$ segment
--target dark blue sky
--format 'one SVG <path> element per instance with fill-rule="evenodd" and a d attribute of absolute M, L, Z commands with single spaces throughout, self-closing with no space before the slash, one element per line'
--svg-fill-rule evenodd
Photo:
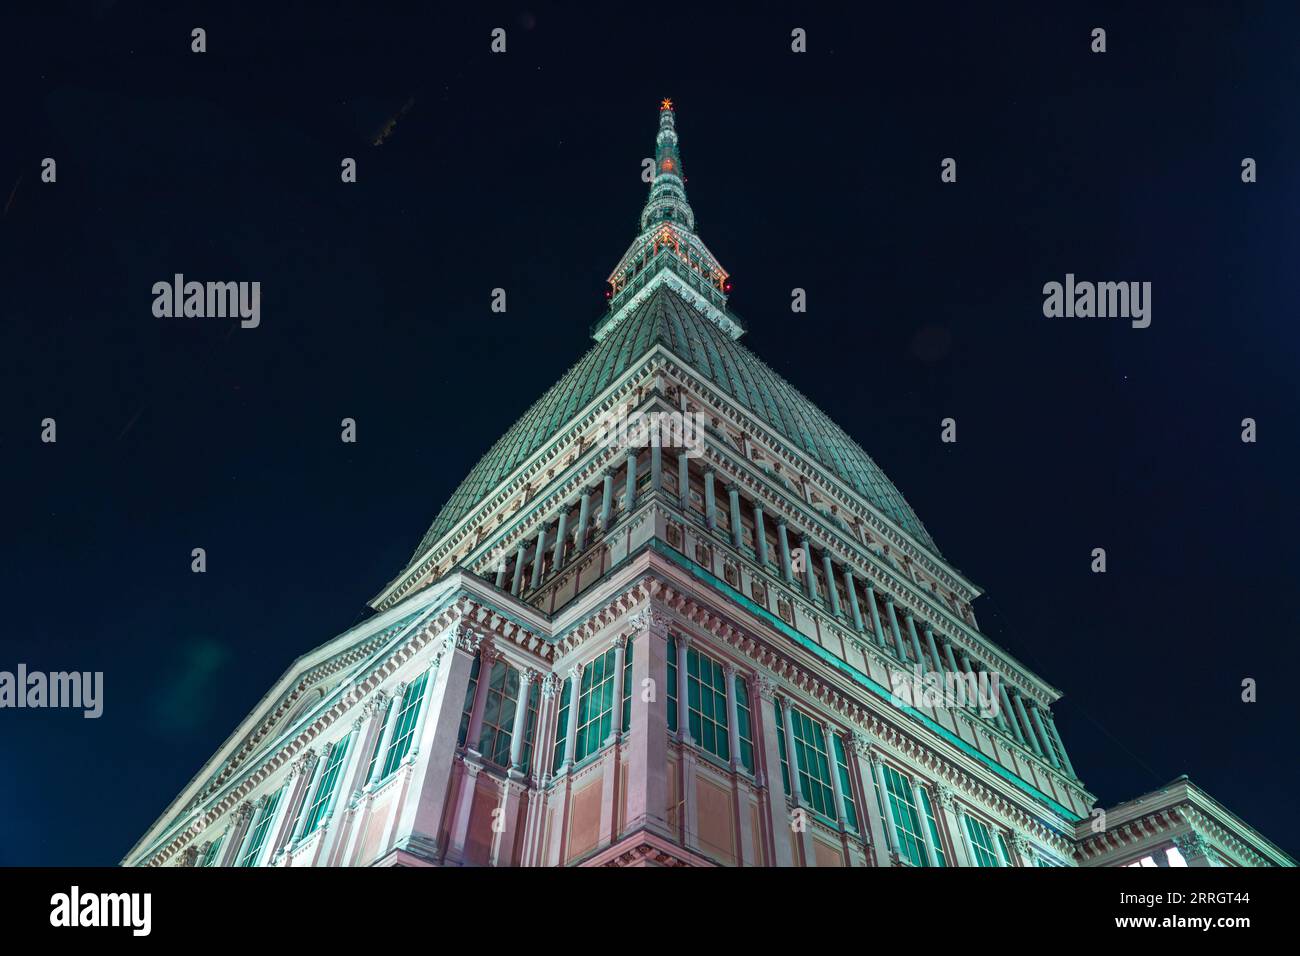
<path fill-rule="evenodd" d="M 1297 761 L 1297 512 L 1289 488 L 1297 460 L 1295 369 L 1300 56 L 1294 11 L 1248 14 L 1184 5 L 988 8 L 894 14 L 876 6 L 711 13 L 688 5 L 584 13 L 539 6 L 406 14 L 314 3 L 233 15 L 178 2 L 157 13 L 103 2 L 55 16 L 10 15 L 0 46 L 7 117 L 0 151 L 0 442 L 4 608 L 0 668 L 104 670 L 105 716 L 0 710 L 0 864 L 115 863 L 295 657 L 348 627 L 405 561 L 442 503 L 490 444 L 583 353 L 608 273 L 635 232 L 661 96 L 672 96 L 699 233 L 736 279 L 732 303 L 751 329 L 744 341 L 856 437 L 907 496 L 948 559 L 988 592 L 975 606 L 984 630 L 1064 692 L 1057 721 L 1081 777 L 1107 807 L 1185 773 L 1291 853 L 1300 852 Z M 152 316 L 152 284 L 174 275 L 262 282 L 262 326 Z M 1065 277 L 1152 282 L 1152 324 L 1042 317 L 1042 287 Z M 939 443 L 939 419 L 957 418 L 959 443 Z M 938 182 L 942 157 L 958 158 L 958 184 Z M 342 157 L 358 159 L 359 183 L 339 183 Z M 1107 548 L 1109 573 L 1089 573 L 1091 548 Z M 508 29 L 508 54 L 488 53 L 494 26 Z M 207 28 L 209 53 L 189 53 L 192 27 Z M 1108 29 L 1108 53 L 1088 52 L 1092 27 Z M 338 441 L 343 416 L 358 420 L 358 444 Z M 807 316 L 788 311 L 794 286 L 808 290 Z M 794 26 L 808 30 L 810 52 L 788 52 Z M 1242 157 L 1259 161 L 1259 183 L 1240 183 Z M 1258 444 L 1238 440 L 1244 416 L 1259 420 Z M 57 419 L 58 444 L 40 444 L 39 421 Z M 43 157 L 57 158 L 58 184 L 39 182 Z M 508 290 L 508 313 L 488 311 L 493 287 Z M 207 549 L 208 573 L 190 573 L 191 548 Z M 1240 702 L 1242 678 L 1259 680 L 1259 702 Z M 409 102 L 382 147 L 370 141 Z"/>

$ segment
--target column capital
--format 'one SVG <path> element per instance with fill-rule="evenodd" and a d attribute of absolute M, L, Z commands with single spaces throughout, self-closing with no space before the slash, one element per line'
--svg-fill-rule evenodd
<path fill-rule="evenodd" d="M 310 774 L 314 768 L 319 756 L 313 748 L 309 748 L 294 761 L 291 767 L 291 775 L 304 774 Z"/>
<path fill-rule="evenodd" d="M 728 661 L 723 664 L 724 677 L 725 676 L 727 680 L 732 680 L 738 672 L 738 669 L 733 662 Z"/>
<path fill-rule="evenodd" d="M 252 802 L 245 800 L 238 807 L 235 816 L 236 821 L 241 823 L 249 819 L 254 812 L 255 808 Z"/>
<path fill-rule="evenodd" d="M 381 714 L 387 706 L 388 700 L 388 696 L 383 690 L 377 690 L 374 694 L 369 697 L 363 705 L 361 711 L 361 715 L 363 719 L 369 719 L 377 714 Z"/>
<path fill-rule="evenodd" d="M 627 635 L 621 634 L 614 638 L 613 645 L 616 649 L 626 649 L 629 639 Z"/>
<path fill-rule="evenodd" d="M 542 679 L 541 686 L 542 697 L 549 699 L 555 697 L 560 691 L 562 687 L 563 681 L 559 674 L 555 673 L 549 673 Z"/>
<path fill-rule="evenodd" d="M 938 799 L 941 806 L 944 810 L 951 812 L 961 813 L 961 807 L 956 798 L 956 792 L 952 787 L 941 784 L 938 787 Z"/>
<path fill-rule="evenodd" d="M 865 734 L 860 731 L 854 731 L 852 734 L 852 745 L 855 753 L 860 757 L 866 757 L 869 759 L 873 752 L 870 740 Z"/>
<path fill-rule="evenodd" d="M 576 663 L 568 669 L 569 676 L 573 681 L 576 686 L 580 680 L 583 670 L 583 665 L 580 663 Z"/>
<path fill-rule="evenodd" d="M 891 606 L 895 604 L 895 600 L 892 594 L 886 592 L 884 595 L 884 600 L 886 604 Z"/>
<path fill-rule="evenodd" d="M 757 686 L 757 692 L 761 700 L 770 703 L 775 699 L 776 687 L 773 681 L 765 675 L 758 675 L 755 682 Z"/>

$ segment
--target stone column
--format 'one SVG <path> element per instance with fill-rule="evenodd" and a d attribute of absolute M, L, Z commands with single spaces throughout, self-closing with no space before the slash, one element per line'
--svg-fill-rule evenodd
<path fill-rule="evenodd" d="M 684 633 L 676 634 L 677 668 L 677 678 L 678 736 L 685 744 L 694 744 L 694 740 L 690 732 L 689 721 L 688 678 L 688 652 L 690 640 L 689 636 Z"/>
<path fill-rule="evenodd" d="M 494 583 L 497 588 L 503 588 L 506 570 L 504 552 L 498 561 Z"/>
<path fill-rule="evenodd" d="M 250 801 L 244 801 L 237 809 L 234 822 L 231 829 L 230 839 L 221 864 L 222 868 L 236 866 L 246 848 L 246 843 L 251 833 L 253 821 L 256 809 Z"/>
<path fill-rule="evenodd" d="M 843 570 L 843 580 L 849 599 L 851 614 L 855 629 L 859 632 L 864 632 L 864 623 L 857 596 L 854 576 L 850 568 L 846 565 Z"/>
<path fill-rule="evenodd" d="M 944 667 L 935 639 L 932 627 L 928 624 L 924 624 L 924 629 L 926 644 L 935 671 L 943 671 Z"/>
<path fill-rule="evenodd" d="M 949 833 L 954 859 L 954 865 L 960 867 L 974 866 L 973 855 L 969 849 L 968 838 L 961 817 L 962 813 L 954 792 L 950 787 L 939 785 L 938 790 L 938 811 L 943 819 L 945 828 Z"/>
<path fill-rule="evenodd" d="M 477 757 L 482 757 L 480 749 L 481 737 L 492 670 L 498 657 L 493 648 L 485 640 L 480 646 L 480 668 L 471 707 L 464 746 L 465 750 Z"/>
<path fill-rule="evenodd" d="M 1008 692 L 1004 686 L 999 687 L 1002 704 L 1002 709 L 1006 714 L 1007 717 L 1006 722 L 1013 734 L 1015 739 L 1023 746 L 1027 746 L 1027 742 L 1024 737 L 1012 706 Z"/>
<path fill-rule="evenodd" d="M 519 596 L 525 551 L 525 549 L 523 541 L 518 545 L 513 572 L 511 588 L 511 594 L 515 596 Z"/>
<path fill-rule="evenodd" d="M 610 521 L 612 506 L 613 470 L 606 472 L 603 479 L 602 501 L 599 525 L 599 530 L 602 534 L 608 530 Z"/>
<path fill-rule="evenodd" d="M 617 740 L 621 732 L 624 690 L 624 674 L 627 637 L 619 634 L 614 640 L 615 657 L 614 661 L 613 704 L 610 735 L 603 742 L 603 746 L 609 746 Z"/>
<path fill-rule="evenodd" d="M 531 579 L 531 588 L 535 589 L 541 584 L 544 561 L 546 534 L 546 525 L 544 521 L 538 528 Z"/>
<path fill-rule="evenodd" d="M 992 841 L 995 853 L 1001 867 L 1006 868 L 1013 866 L 1007 856 L 1003 846 L 1003 839 L 1001 835 L 998 831 L 994 830 L 992 833 Z"/>
<path fill-rule="evenodd" d="M 1037 706 L 1031 701 L 1027 707 L 1036 733 L 1041 743 L 1042 749 L 1052 766 L 1059 771 L 1061 766 L 1045 730 Z"/>
<path fill-rule="evenodd" d="M 951 641 L 943 640 L 943 650 L 950 672 L 955 675 L 960 675 L 962 671 L 957 662 L 954 656 Z"/>
<path fill-rule="evenodd" d="M 253 835 L 266 809 L 269 797 L 265 793 L 252 807 L 248 817 L 248 821 L 239 844 L 239 849 L 231 864 L 237 866 L 250 850 Z"/>
<path fill-rule="evenodd" d="M 579 554 L 585 549 L 588 526 L 590 518 L 590 491 L 584 487 L 580 501 L 578 523 L 575 542 L 575 555 Z"/>
<path fill-rule="evenodd" d="M 630 514 L 636 505 L 637 477 L 637 459 L 639 449 L 633 448 L 628 451 L 626 462 L 625 505 L 625 514 Z"/>
<path fill-rule="evenodd" d="M 689 512 L 690 507 L 689 484 L 689 457 L 686 450 L 678 453 L 678 492 L 680 508 L 684 512 Z"/>
<path fill-rule="evenodd" d="M 784 520 L 779 518 L 777 524 L 777 529 L 782 575 L 787 584 L 793 584 L 794 582 L 788 538 L 787 526 Z"/>
<path fill-rule="evenodd" d="M 1041 758 L 1044 754 L 1034 732 L 1028 717 L 1020 694 L 1014 688 L 1011 692 L 1013 706 L 1017 715 L 1025 737 L 1034 753 Z"/>
<path fill-rule="evenodd" d="M 897 655 L 900 660 L 904 662 L 908 659 L 901 634 L 894 605 L 894 599 L 892 595 L 886 595 L 885 599 L 887 615 L 892 636 L 894 640 Z"/>
<path fill-rule="evenodd" d="M 797 806 L 807 806 L 808 800 L 799 775 L 799 768 L 796 741 L 793 728 L 793 706 L 790 698 L 786 697 L 782 701 L 782 710 L 787 761 L 791 783 L 791 796 Z"/>
<path fill-rule="evenodd" d="M 801 546 L 804 555 L 805 589 L 806 595 L 810 601 L 816 601 L 818 597 L 815 573 L 812 554 L 809 539 L 805 536 L 801 536 Z"/>
<path fill-rule="evenodd" d="M 1046 717 L 1047 730 L 1051 735 L 1056 744 L 1059 751 L 1060 757 L 1064 764 L 1065 769 L 1071 778 L 1078 779 L 1055 724 L 1053 715 L 1048 711 Z"/>
<path fill-rule="evenodd" d="M 891 865 L 891 849 L 893 836 L 887 829 L 886 822 L 881 813 L 881 802 L 877 799 L 876 778 L 874 767 L 875 754 L 866 735 L 855 731 L 852 740 L 854 757 L 861 790 L 861 800 L 862 812 L 865 816 L 867 832 L 871 841 L 874 864 L 878 867 L 887 867 Z"/>
<path fill-rule="evenodd" d="M 880 754 L 873 750 L 870 756 L 871 764 L 884 812 L 884 819 L 891 846 L 891 856 L 896 860 L 901 859 L 901 849 L 898 845 L 898 825 L 891 800 L 884 769 L 884 762 Z"/>
<path fill-rule="evenodd" d="M 657 494 L 662 488 L 662 449 L 660 444 L 658 430 L 653 438 L 650 450 L 651 464 L 651 491 Z"/>
<path fill-rule="evenodd" d="M 913 781 L 913 797 L 917 810 L 923 842 L 929 867 L 938 867 L 939 865 L 933 839 L 925 812 L 925 803 L 923 802 L 922 785 L 918 782 Z"/>
<path fill-rule="evenodd" d="M 740 746 L 737 697 L 735 687 L 737 671 L 734 665 L 728 662 L 723 667 L 726 690 L 726 701 L 728 724 L 728 737 L 731 769 L 735 773 L 742 765 L 740 759 Z"/>
<path fill-rule="evenodd" d="M 294 824 L 294 810 L 305 800 L 307 791 L 313 778 L 318 756 L 310 749 L 305 752 L 292 764 L 288 778 L 288 786 L 281 800 L 284 810 L 282 817 L 274 826 L 268 836 L 271 847 L 271 865 L 276 865 L 275 861 L 292 837 L 291 828 Z"/>
<path fill-rule="evenodd" d="M 828 764 L 831 780 L 834 805 L 834 817 L 841 831 L 850 831 L 845 810 L 844 796 L 835 749 L 835 732 L 829 724 L 822 724 L 824 740 L 827 751 Z"/>
<path fill-rule="evenodd" d="M 416 748 L 420 758 L 404 782 L 400 802 L 396 801 L 379 855 L 396 839 L 397 844 L 426 857 L 435 856 L 452 785 L 459 726 L 475 652 L 482 646 L 482 637 L 466 629 L 456 629 L 441 639 L 427 683 L 423 707 L 427 708 L 427 718 L 422 725 Z M 480 681 L 485 685 L 489 679 L 489 673 L 480 666 Z M 353 864 L 372 862 L 368 860 L 353 860 Z"/>
<path fill-rule="evenodd" d="M 711 468 L 706 468 L 704 479 L 706 518 L 706 526 L 711 531 L 716 530 L 716 522 L 715 474 Z"/>
<path fill-rule="evenodd" d="M 560 770 L 561 774 L 567 774 L 572 768 L 575 761 L 578 706 L 581 690 L 581 684 L 582 666 L 575 665 L 569 669 L 570 689 L 570 694 L 565 741 L 564 759 Z"/>
<path fill-rule="evenodd" d="M 914 655 L 914 659 L 918 666 L 924 671 L 925 658 L 922 651 L 915 624 L 914 616 L 911 611 L 906 611 L 906 621 L 910 644 L 912 650 Z"/>
<path fill-rule="evenodd" d="M 528 668 L 521 671 L 518 697 L 512 727 L 509 776 L 514 779 L 525 779 L 528 774 L 528 768 L 523 765 L 523 752 L 527 730 L 527 718 L 532 688 L 539 676 L 538 671 Z M 538 728 L 534 728 L 534 749 L 536 749 L 536 738 Z"/>
<path fill-rule="evenodd" d="M 869 608 L 873 631 L 878 645 L 882 649 L 886 647 L 886 640 L 879 614 L 873 584 L 868 580 L 865 585 L 867 601 Z"/>
<path fill-rule="evenodd" d="M 754 505 L 755 539 L 757 560 L 762 570 L 766 571 L 768 563 L 768 550 L 765 536 L 764 511 L 761 502 L 755 501 Z"/>
<path fill-rule="evenodd" d="M 628 774 L 626 802 L 627 810 L 626 828 L 630 831 L 642 827 L 665 837 L 669 836 L 667 812 L 668 802 L 666 772 L 667 762 L 667 695 L 658 686 L 666 674 L 667 629 L 651 612 L 646 627 L 633 635 L 632 679 L 633 683 L 631 728 L 628 734 Z M 571 704 L 572 711 L 576 711 L 576 704 Z"/>
<path fill-rule="evenodd" d="M 729 500 L 729 507 L 730 521 L 732 526 L 731 533 L 733 547 L 739 552 L 743 553 L 743 529 L 741 521 L 739 498 L 739 490 L 736 484 L 729 482 L 727 489 Z"/>
<path fill-rule="evenodd" d="M 762 761 L 760 765 L 763 776 L 763 791 L 771 827 L 772 843 L 772 855 L 769 861 L 780 867 L 791 867 L 794 863 L 793 849 L 790 837 L 790 818 L 782 791 L 779 744 L 775 712 L 775 688 L 767 678 L 759 677 L 758 682 L 758 719 L 755 724 L 761 729 L 762 741 Z"/>
<path fill-rule="evenodd" d="M 563 567 L 568 515 L 568 509 L 564 507 L 559 514 L 556 537 L 553 554 L 553 567 L 557 572 Z"/>
<path fill-rule="evenodd" d="M 825 575 L 827 591 L 832 613 L 836 616 L 843 616 L 836 586 L 833 565 L 829 552 L 823 551 L 823 570 Z"/>

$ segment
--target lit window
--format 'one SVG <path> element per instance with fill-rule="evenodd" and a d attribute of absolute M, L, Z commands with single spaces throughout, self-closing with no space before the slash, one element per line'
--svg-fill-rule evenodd
<path fill-rule="evenodd" d="M 987 825 L 971 816 L 965 815 L 966 828 L 974 854 L 976 865 L 980 867 L 996 867 L 1000 865 L 993 847 L 992 835 Z"/>
<path fill-rule="evenodd" d="M 687 654 L 688 715 L 690 735 L 698 746 L 725 761 L 730 759 L 725 680 L 722 664 L 699 652 L 694 648 L 689 648 Z"/>
<path fill-rule="evenodd" d="M 801 790 L 813 809 L 825 817 L 837 819 L 832 790 L 828 757 L 822 726 L 797 709 L 791 708 L 792 725 L 795 741 L 795 752 Z"/>
<path fill-rule="evenodd" d="M 244 855 L 235 865 L 242 867 L 250 867 L 256 865 L 265 841 L 268 830 L 272 822 L 279 802 L 284 792 L 285 786 L 270 796 L 258 816 Z"/>
<path fill-rule="evenodd" d="M 401 709 L 395 719 L 392 737 L 385 759 L 382 775 L 386 777 L 395 771 L 410 749 L 425 689 L 430 672 L 427 670 L 408 685 L 403 696 Z"/>
<path fill-rule="evenodd" d="M 477 750 L 486 759 L 499 766 L 508 766 L 509 762 L 513 724 L 518 699 L 519 683 L 518 671 L 498 659 L 492 666 L 490 673 L 488 687 L 484 701 L 484 715 Z"/>
<path fill-rule="evenodd" d="M 304 839 L 316 829 L 332 807 L 334 793 L 340 777 L 343 763 L 352 735 L 350 733 L 335 744 L 331 750 L 320 778 L 313 803 L 307 812 L 306 823 L 302 833 Z"/>
<path fill-rule="evenodd" d="M 558 772 L 564 759 L 572 689 L 572 678 L 566 678 L 563 685 L 555 733 L 553 764 L 552 773 Z"/>
<path fill-rule="evenodd" d="M 843 803 L 844 816 L 849 826 L 856 830 L 859 826 L 855 801 L 853 800 L 851 782 L 844 743 L 840 736 L 833 734 L 832 739 L 838 776 Z"/>
<path fill-rule="evenodd" d="M 922 835 L 919 816 L 908 781 L 892 767 L 886 764 L 884 770 L 888 798 L 893 815 L 900 855 L 914 866 L 928 866 Z"/>
<path fill-rule="evenodd" d="M 611 732 L 612 720 L 614 672 L 614 650 L 612 648 L 590 662 L 583 668 L 577 706 L 577 730 L 575 750 L 575 763 L 598 751 Z"/>
<path fill-rule="evenodd" d="M 926 788 L 924 786 L 920 787 L 922 807 L 931 836 L 931 840 L 938 867 L 946 867 L 946 858 L 943 851 L 936 819 L 930 798 Z"/>
<path fill-rule="evenodd" d="M 753 742 L 752 719 L 747 686 L 745 680 L 738 674 L 735 679 L 734 689 L 736 694 L 739 747 L 739 759 L 743 767 L 752 774 L 755 768 Z"/>

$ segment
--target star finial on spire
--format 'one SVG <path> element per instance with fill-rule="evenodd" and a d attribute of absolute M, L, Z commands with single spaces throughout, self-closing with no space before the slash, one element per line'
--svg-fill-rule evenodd
<path fill-rule="evenodd" d="M 673 108 L 672 98 L 665 98 L 661 101 L 661 105 L 660 107 L 661 111 L 671 111 Z"/>

